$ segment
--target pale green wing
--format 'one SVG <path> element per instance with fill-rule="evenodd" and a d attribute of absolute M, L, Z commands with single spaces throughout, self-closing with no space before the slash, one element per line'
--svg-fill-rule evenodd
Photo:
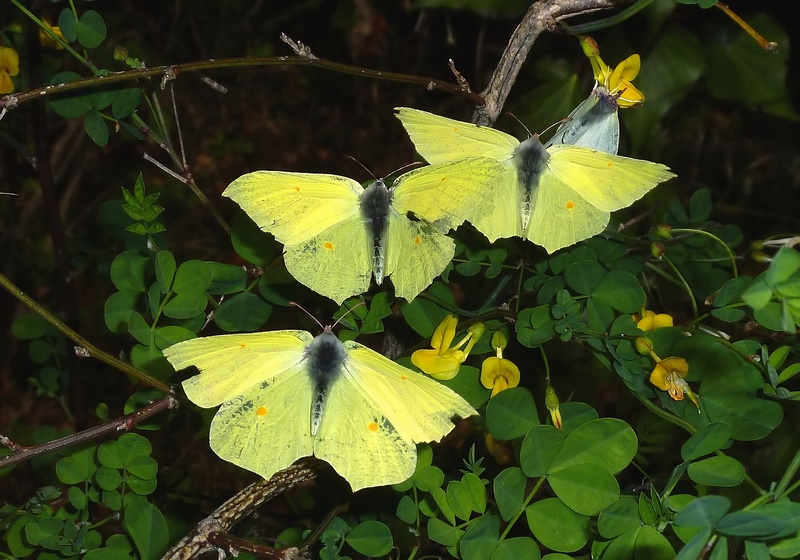
<path fill-rule="evenodd" d="M 487 157 L 503 162 L 511 159 L 515 148 L 519 145 L 519 141 L 512 136 L 490 127 L 479 127 L 474 124 L 455 120 L 412 108 L 401 107 L 395 109 L 397 118 L 401 121 L 420 155 L 431 164 L 448 162 L 470 157 Z"/>
<path fill-rule="evenodd" d="M 565 144 L 576 145 L 616 155 L 618 151 L 620 132 L 619 128 L 618 105 L 615 98 L 604 93 L 605 88 L 599 86 L 569 114 L 568 121 L 561 125 L 545 147 L 555 144 Z"/>
<path fill-rule="evenodd" d="M 284 246 L 284 260 L 287 269 L 294 278 L 314 291 L 333 300 L 339 305 L 349 297 L 368 291 L 373 271 L 373 261 L 369 236 L 365 222 L 359 212 L 302 243 Z"/>
<path fill-rule="evenodd" d="M 305 348 L 314 338 L 306 331 L 274 331 L 262 333 L 221 335 L 184 341 L 165 349 L 163 353 L 177 370 L 194 364 L 202 373 L 183 382 L 184 389 L 190 400 L 203 407 L 211 407 L 223 402 L 210 426 L 210 446 L 221 458 L 267 478 L 302 457 L 312 455 L 313 446 L 310 430 L 310 410 L 313 390 L 310 377 L 303 364 Z"/>
<path fill-rule="evenodd" d="M 400 215 L 392 206 L 389 215 L 389 222 L 384 241 L 386 245 L 386 265 L 385 276 L 390 276 L 395 289 L 395 296 L 403 298 L 410 302 L 438 276 L 452 259 L 455 251 L 454 241 L 423 220 L 413 221 L 404 215 Z"/>
<path fill-rule="evenodd" d="M 532 196 L 532 214 L 527 229 L 524 233 L 523 237 L 545 248 L 549 254 L 561 248 L 567 247 L 601 232 L 606 228 L 610 218 L 609 212 L 598 209 L 561 181 L 546 168 Z"/>
<path fill-rule="evenodd" d="M 470 157 L 458 161 L 426 166 L 401 175 L 392 186 L 392 206 L 402 214 L 412 213 L 417 217 L 425 219 L 444 233 L 459 226 L 466 218 L 475 216 L 476 210 L 492 212 L 494 206 L 502 202 L 494 194 L 505 177 L 506 167 L 491 158 L 481 157 Z"/>
<path fill-rule="evenodd" d="M 325 413 L 314 443 L 315 455 L 331 464 L 351 485 L 355 491 L 361 488 L 386 485 L 401 482 L 413 474 L 416 461 L 416 443 L 439 440 L 453 429 L 452 416 L 466 417 L 477 412 L 458 395 L 442 385 L 406 368 L 355 342 L 344 342 L 347 355 L 341 375 L 332 386 L 326 405 Z"/>
<path fill-rule="evenodd" d="M 328 228 L 341 222 L 359 213 L 359 198 L 364 189 L 355 180 L 337 175 L 272 171 L 256 171 L 242 176 L 231 183 L 222 194 L 235 201 L 261 229 L 274 235 L 279 242 L 286 244 L 297 244 L 318 235 Z"/>
<path fill-rule="evenodd" d="M 550 155 L 547 165 L 549 171 L 598 209 L 610 212 L 630 205 L 652 189 L 658 184 L 675 176 L 666 166 L 654 162 L 623 157 L 596 151 L 581 147 L 562 144 L 556 144 L 547 149 Z"/>
<path fill-rule="evenodd" d="M 344 343 L 347 354 L 342 377 L 349 377 L 362 394 L 372 402 L 388 419 L 403 439 L 417 443 L 438 441 L 454 428 L 452 417 L 465 418 L 478 413 L 460 395 L 433 379 L 398 364 L 378 353 L 354 341 L 348 341 Z"/>
<path fill-rule="evenodd" d="M 285 330 L 250 334 L 234 334 L 197 338 L 177 343 L 165 349 L 163 354 L 177 371 L 195 365 L 201 373 L 184 381 L 182 385 L 189 399 L 202 408 L 210 408 L 241 394 L 249 388 L 262 382 L 270 380 L 301 361 L 304 349 L 314 338 L 306 331 Z"/>
<path fill-rule="evenodd" d="M 212 421 L 209 439 L 212 450 L 223 459 L 258 474 L 266 479 L 295 462 L 299 458 L 313 455 L 313 440 L 310 431 L 313 390 L 311 379 L 303 364 L 298 364 L 286 370 L 270 381 L 264 381 L 223 404 Z"/>

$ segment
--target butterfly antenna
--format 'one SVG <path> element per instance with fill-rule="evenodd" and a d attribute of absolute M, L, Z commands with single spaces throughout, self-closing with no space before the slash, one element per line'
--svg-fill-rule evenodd
<path fill-rule="evenodd" d="M 316 317 L 309 312 L 303 307 L 298 303 L 290 300 L 289 304 L 294 306 L 300 309 L 304 312 L 315 322 L 316 322 L 321 329 L 325 330 L 325 328 Z"/>
<path fill-rule="evenodd" d="M 520 119 L 515 115 L 509 111 L 505 113 L 510 116 L 515 120 L 525 129 L 529 136 L 529 137 L 533 137 L 534 135 Z"/>
<path fill-rule="evenodd" d="M 338 318 L 334 324 L 329 328 L 333 328 L 349 314 L 359 307 L 367 304 L 362 300 L 349 309 L 342 316 Z"/>
<path fill-rule="evenodd" d="M 348 158 L 355 162 L 367 172 L 373 179 L 377 181 L 379 179 L 371 172 L 372 171 L 368 168 L 356 158 L 355 157 L 351 155 L 347 155 Z"/>

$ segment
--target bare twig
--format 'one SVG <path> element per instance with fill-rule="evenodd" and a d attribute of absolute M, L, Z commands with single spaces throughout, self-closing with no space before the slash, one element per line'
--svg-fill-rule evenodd
<path fill-rule="evenodd" d="M 211 533 L 226 533 L 239 521 L 251 513 L 264 502 L 303 482 L 316 477 L 315 471 L 321 463 L 317 460 L 312 458 L 305 458 L 276 474 L 269 480 L 264 480 L 251 484 L 227 501 L 210 515 L 197 524 L 195 528 L 163 556 L 161 560 L 188 560 L 217 549 L 209 540 Z M 277 553 L 273 557 L 287 560 L 291 558 L 306 558 L 296 549 L 271 549 Z M 297 553 L 294 557 L 287 554 L 290 550 Z M 221 542 L 219 536 L 215 536 L 215 542 Z M 283 555 L 278 555 L 279 551 L 284 551 Z M 231 544 L 232 540 L 226 541 Z"/>
<path fill-rule="evenodd" d="M 101 436 L 122 431 L 127 431 L 142 421 L 168 409 L 174 409 L 178 407 L 178 402 L 173 396 L 165 396 L 134 412 L 103 424 L 43 444 L 27 447 L 13 443 L 10 439 L 4 436 L 0 436 L 0 443 L 16 453 L 0 458 L 0 468 L 4 468 L 30 459 L 34 457 L 95 439 Z"/>
<path fill-rule="evenodd" d="M 472 121 L 481 126 L 492 125 L 501 113 L 506 100 L 534 42 L 543 31 L 550 28 L 559 20 L 597 10 L 611 8 L 618 4 L 611 0 L 541 0 L 532 4 L 512 35 L 487 87 L 481 94 L 485 102 L 484 106 L 478 107 Z"/>

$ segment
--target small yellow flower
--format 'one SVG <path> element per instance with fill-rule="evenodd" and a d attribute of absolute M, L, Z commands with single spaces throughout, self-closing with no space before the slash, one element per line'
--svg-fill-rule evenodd
<path fill-rule="evenodd" d="M 469 328 L 467 334 L 454 346 L 450 347 L 456 335 L 457 319 L 449 314 L 437 327 L 433 334 L 431 341 L 432 349 L 417 350 L 411 355 L 411 360 L 414 365 L 427 374 L 437 379 L 444 380 L 452 379 L 457 375 L 460 365 L 465 361 L 474 345 L 478 342 L 485 329 L 483 323 L 476 323 Z"/>
<path fill-rule="evenodd" d="M 548 379 L 546 387 L 545 398 L 545 407 L 549 410 L 553 424 L 558 430 L 562 429 L 562 419 L 559 407 L 560 403 L 556 393 Z"/>
<path fill-rule="evenodd" d="M 634 320 L 637 321 L 637 326 L 640 330 L 649 331 L 664 327 L 672 327 L 674 323 L 672 316 L 662 313 L 656 314 L 654 311 L 645 309 L 642 314 L 642 318 L 640 319 L 634 314 Z"/>
<path fill-rule="evenodd" d="M 696 397 L 683 378 L 688 374 L 689 366 L 685 359 L 680 357 L 670 357 L 657 362 L 650 376 L 649 381 L 659 389 L 668 392 L 671 398 L 676 401 L 682 400 L 686 394 L 699 410 L 699 405 Z"/>
<path fill-rule="evenodd" d="M 514 454 L 513 447 L 507 442 L 495 440 L 491 434 L 487 433 L 485 437 L 485 443 L 488 451 L 499 465 L 503 465 L 511 463 L 514 458 Z"/>
<path fill-rule="evenodd" d="M 19 74 L 19 58 L 18 54 L 14 49 L 7 47 L 0 47 L 0 94 L 10 93 L 14 91 L 14 85 L 11 77 Z"/>
<path fill-rule="evenodd" d="M 59 50 L 63 50 L 64 48 L 63 44 L 57 40 L 44 29 L 40 28 L 39 33 L 40 42 L 43 47 Z M 62 41 L 67 42 L 60 30 L 60 26 L 53 26 L 44 18 L 42 22 L 44 26 L 58 36 Z"/>
<path fill-rule="evenodd" d="M 496 351 L 496 357 L 487 358 L 482 364 L 480 381 L 482 385 L 488 389 L 493 389 L 490 398 L 495 396 L 501 391 L 518 385 L 520 380 L 520 372 L 517 366 L 509 360 L 504 358 L 502 352 L 507 343 L 506 338 L 501 331 L 497 331 L 493 334 L 491 342 L 492 346 Z"/>
<path fill-rule="evenodd" d="M 645 100 L 642 92 L 632 85 L 631 81 L 639 74 L 641 66 L 641 60 L 638 54 L 633 54 L 623 61 L 615 68 L 611 68 L 601 59 L 596 41 L 588 36 L 581 36 L 580 40 L 583 51 L 589 57 L 595 79 L 598 85 L 604 87 L 610 95 L 618 95 L 617 102 L 618 106 L 624 108 L 639 105 Z"/>

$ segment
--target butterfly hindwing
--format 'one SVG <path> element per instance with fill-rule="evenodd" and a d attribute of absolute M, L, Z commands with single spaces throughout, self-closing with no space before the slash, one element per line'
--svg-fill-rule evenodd
<path fill-rule="evenodd" d="M 597 86 L 588 97 L 584 100 L 569 114 L 567 122 L 561 125 L 551 139 L 544 146 L 549 147 L 554 144 L 567 144 L 580 146 L 616 155 L 618 151 L 620 132 L 619 128 L 618 105 L 615 96 L 609 96 L 603 86 Z"/>

